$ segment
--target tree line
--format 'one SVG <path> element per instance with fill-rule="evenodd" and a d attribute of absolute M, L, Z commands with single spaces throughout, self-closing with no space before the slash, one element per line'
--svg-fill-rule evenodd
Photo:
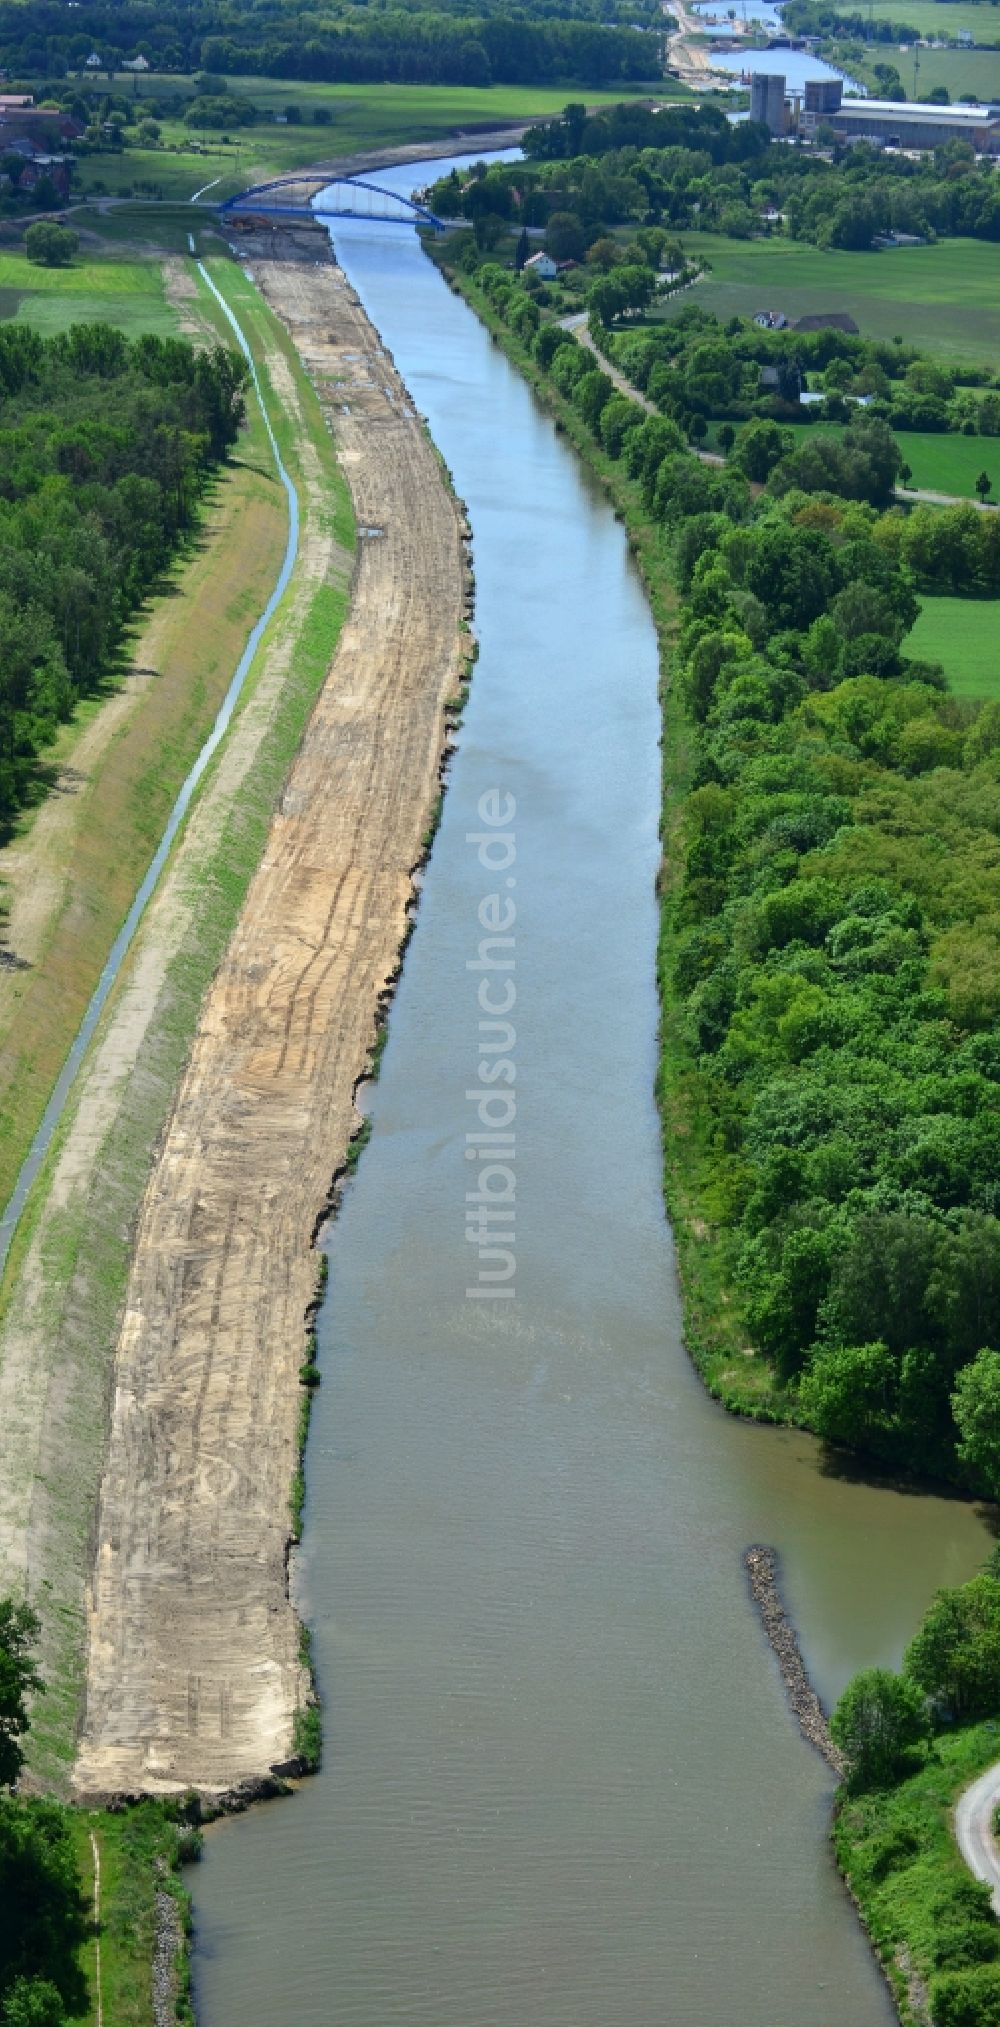
<path fill-rule="evenodd" d="M 683 603 L 671 674 L 696 740 L 697 762 L 686 806 L 684 869 L 664 920 L 661 981 L 698 1129 L 686 1153 L 699 1167 L 704 1218 L 715 1234 L 751 1347 L 771 1368 L 778 1408 L 835 1442 L 976 1491 L 1000 1494 L 1000 1454 L 980 1434 L 1000 1408 L 1000 1193 L 995 1158 L 1000 1057 L 1000 890 L 995 841 L 1000 825 L 1000 707 L 950 696 L 940 669 L 905 655 L 922 585 L 991 589 L 998 581 L 994 521 L 962 509 L 910 516 L 888 507 L 900 455 L 886 424 L 861 412 L 821 470 L 803 472 L 800 452 L 778 458 L 761 492 L 738 461 L 715 467 L 694 459 L 677 424 L 625 397 L 568 331 L 540 323 L 538 308 L 503 268 L 483 265 L 476 284 L 642 495 L 643 511 L 665 530 Z"/>
<path fill-rule="evenodd" d="M 145 0 L 82 0 L 70 16 L 52 0 L 7 0 L 0 8 L 0 54 L 8 70 L 18 76 L 63 76 L 96 52 L 109 70 L 140 54 L 156 69 L 267 76 L 329 82 L 418 82 L 456 84 L 575 82 L 594 86 L 653 78 L 662 73 L 663 13 L 649 0 L 536 0 L 527 8 L 507 0 L 476 0 L 476 4 L 407 7 L 397 0 L 389 12 L 372 13 L 358 0 L 333 0 L 305 11 L 282 0 L 258 12 L 235 5 L 235 0 L 169 0 L 161 10 Z"/>
<path fill-rule="evenodd" d="M 965 236 L 990 240 L 1000 239 L 1000 199 L 993 162 L 978 162 L 969 143 L 953 138 L 927 156 L 888 155 L 866 143 L 833 146 L 833 160 L 818 152 L 776 144 L 762 124 L 746 121 L 732 127 L 718 106 L 675 106 L 656 114 L 643 106 L 621 106 L 587 117 L 583 105 L 569 105 L 560 118 L 531 129 L 523 141 L 530 165 L 518 164 L 515 176 L 498 164 L 491 172 L 496 193 L 518 191 L 513 218 L 542 225 L 551 209 L 575 212 L 589 234 L 631 220 L 746 239 L 764 232 L 763 212 L 779 212 L 786 235 L 823 247 L 868 252 L 877 236 L 899 230 L 925 238 Z"/>
<path fill-rule="evenodd" d="M 198 352 L 185 342 L 145 336 L 131 342 L 107 324 L 79 325 L 47 341 L 17 323 L 0 326 L 0 824 L 7 830 L 18 810 L 39 793 L 39 757 L 81 697 L 94 692 L 115 668 L 126 626 L 192 526 L 208 478 L 234 441 L 244 413 L 245 363 L 225 346 Z"/>

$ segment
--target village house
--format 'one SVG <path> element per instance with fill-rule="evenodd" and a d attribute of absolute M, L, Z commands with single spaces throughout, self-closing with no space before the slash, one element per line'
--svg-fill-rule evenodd
<path fill-rule="evenodd" d="M 532 274 L 542 280 L 547 281 L 555 279 L 559 271 L 557 264 L 548 253 L 541 251 L 525 261 L 524 272 Z"/>

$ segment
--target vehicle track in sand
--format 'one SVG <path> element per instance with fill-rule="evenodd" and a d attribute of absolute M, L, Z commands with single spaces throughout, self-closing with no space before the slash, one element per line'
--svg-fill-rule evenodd
<path fill-rule="evenodd" d="M 291 1757 L 295 1714 L 307 1693 L 286 1572 L 306 1311 L 316 1287 L 313 1233 L 358 1120 L 352 1093 L 375 1037 L 378 1004 L 394 973 L 445 740 L 444 703 L 459 687 L 465 575 L 460 518 L 421 422 L 348 283 L 338 268 L 255 262 L 255 278 L 285 324 L 328 409 L 360 527 L 381 531 L 360 545 L 350 612 L 222 966 L 207 996 L 182 1085 L 143 1202 L 116 1362 L 110 1445 L 101 1493 L 89 1631 L 87 1709 L 74 1785 L 85 1795 L 195 1788 L 216 1794 L 258 1781 Z M 281 361 L 270 360 L 273 387 L 283 402 Z"/>

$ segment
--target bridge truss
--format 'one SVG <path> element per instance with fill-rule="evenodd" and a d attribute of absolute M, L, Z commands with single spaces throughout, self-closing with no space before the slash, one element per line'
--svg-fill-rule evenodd
<path fill-rule="evenodd" d="M 223 218 L 249 213 L 264 216 L 358 219 L 374 223 L 424 225 L 439 233 L 445 229 L 444 222 L 424 205 L 367 179 L 304 176 L 300 173 L 258 184 L 221 203 L 218 210 Z"/>

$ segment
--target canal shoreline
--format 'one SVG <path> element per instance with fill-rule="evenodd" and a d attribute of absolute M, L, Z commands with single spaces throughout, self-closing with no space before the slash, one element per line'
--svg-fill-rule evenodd
<path fill-rule="evenodd" d="M 447 264 L 445 251 L 424 241 L 425 249 L 451 289 L 466 301 L 607 493 L 643 579 L 659 642 L 662 779 L 661 806 L 661 862 L 656 886 L 661 918 L 656 970 L 660 1008 L 660 1059 L 655 1088 L 664 1154 L 662 1188 L 674 1240 L 684 1308 L 686 1350 L 708 1393 L 729 1413 L 754 1423 L 805 1428 L 796 1403 L 779 1388 L 767 1363 L 747 1343 L 725 1289 L 725 1264 L 702 1200 L 697 1114 L 689 1090 L 690 1055 L 679 1026 L 679 1012 L 669 989 L 672 930 L 667 902 L 683 872 L 684 806 L 694 777 L 693 728 L 670 675 L 670 657 L 676 637 L 678 597 L 664 530 L 644 508 L 639 488 L 601 448 L 579 415 L 469 277 Z"/>
<path fill-rule="evenodd" d="M 642 575 L 659 642 L 663 801 L 661 835 L 663 854 L 656 890 L 662 902 L 678 874 L 669 849 L 672 836 L 679 844 L 683 800 L 691 781 L 687 718 L 670 684 L 669 656 L 675 635 L 677 596 L 661 531 L 642 508 L 621 470 L 605 457 L 580 417 L 467 277 L 447 266 L 439 256 L 435 260 L 450 288 L 467 302 L 498 344 L 608 493 Z M 745 1420 L 774 1424 L 790 1421 L 765 1398 L 754 1404 L 733 1396 L 717 1381 L 711 1334 L 716 1328 L 733 1329 L 720 1302 L 713 1275 L 705 1272 L 707 1228 L 698 1214 L 696 1184 L 690 1200 L 684 1197 L 684 1163 L 671 1163 L 667 1135 L 679 1132 L 677 1117 L 671 1119 L 670 1103 L 684 1103 L 682 1070 L 674 1090 L 665 1085 L 662 1058 L 656 1093 L 664 1148 L 663 1196 L 675 1241 L 683 1305 L 685 1348 L 709 1395 L 729 1413 Z M 811 1682 L 779 1589 L 776 1551 L 753 1543 L 742 1555 L 749 1592 L 763 1632 L 775 1656 L 787 1704 L 803 1736 L 835 1775 L 843 1777 L 844 1763 L 830 1737 L 823 1706 Z M 848 1876 L 838 1861 L 837 1873 L 895 2014 L 903 2022 L 900 1990 Z M 657 969 L 661 1022 L 668 1028 L 671 1010 L 666 990 L 662 917 Z M 832 1816 L 827 1835 L 839 1862 Z M 679 1138 L 688 1140 L 691 1124 L 685 1120 Z"/>

